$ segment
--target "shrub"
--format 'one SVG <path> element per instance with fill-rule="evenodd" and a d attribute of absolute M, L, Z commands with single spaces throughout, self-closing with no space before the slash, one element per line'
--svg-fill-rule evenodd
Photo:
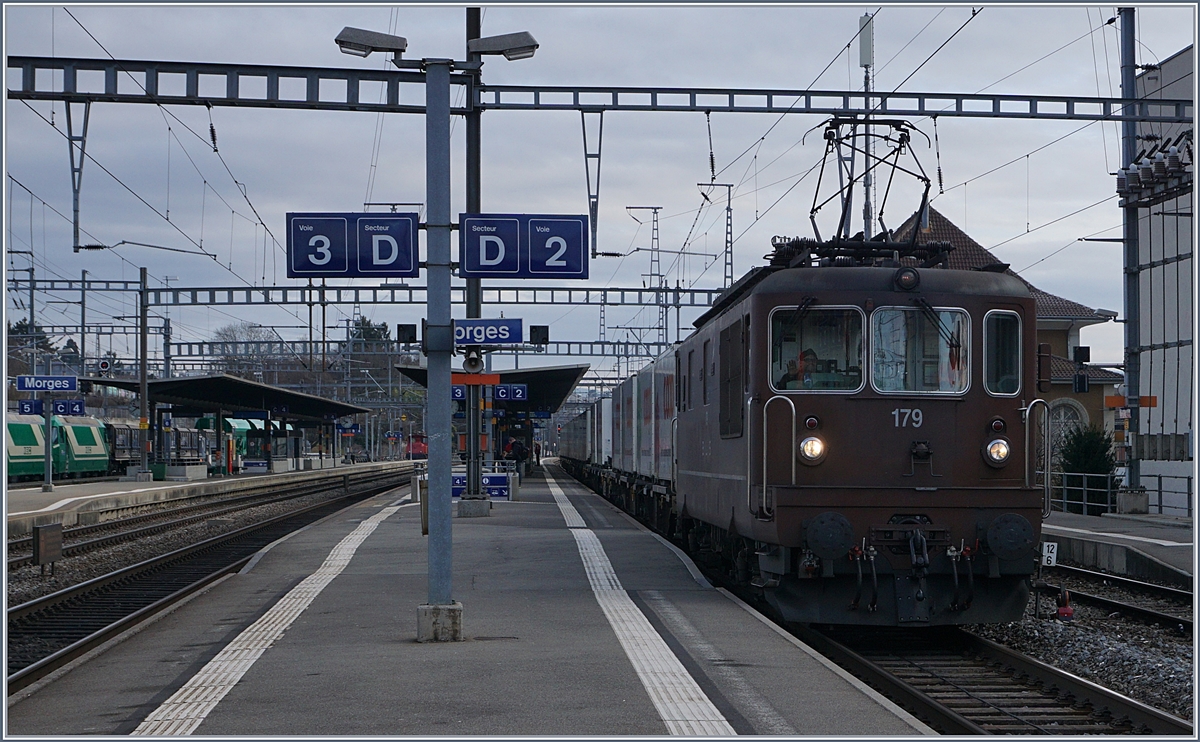
<path fill-rule="evenodd" d="M 1065 503 L 1068 511 L 1089 514 L 1098 514 L 1108 509 L 1108 486 L 1102 477 L 1069 476 L 1073 474 L 1092 474 L 1112 476 L 1117 464 L 1112 449 L 1112 435 L 1099 426 L 1091 425 L 1086 427 L 1075 427 L 1065 434 L 1060 451 L 1061 468 L 1064 473 L 1063 482 Z"/>

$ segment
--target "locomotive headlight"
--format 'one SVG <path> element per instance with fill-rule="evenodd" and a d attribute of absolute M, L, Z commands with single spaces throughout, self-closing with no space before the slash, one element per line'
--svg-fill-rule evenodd
<path fill-rule="evenodd" d="M 984 451 L 985 458 L 989 464 L 996 466 L 1000 466 L 1004 464 L 1008 461 L 1011 451 L 1010 445 L 1008 441 L 1002 438 L 998 438 L 991 441 L 985 446 Z"/>
<path fill-rule="evenodd" d="M 823 460 L 827 450 L 824 441 L 816 437 L 807 437 L 798 444 L 798 452 L 801 460 L 807 464 L 815 464 Z"/>

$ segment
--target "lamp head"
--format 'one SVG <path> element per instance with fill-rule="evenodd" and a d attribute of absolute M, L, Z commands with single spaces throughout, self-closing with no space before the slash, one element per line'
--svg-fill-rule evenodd
<path fill-rule="evenodd" d="M 539 45 L 532 35 L 528 32 L 523 31 L 514 33 L 469 40 L 467 48 L 468 52 L 483 55 L 502 55 L 507 59 L 511 61 L 533 57 Z"/>
<path fill-rule="evenodd" d="M 350 27 L 346 27 L 335 37 L 335 41 L 343 53 L 361 57 L 365 57 L 376 51 L 383 52 L 392 52 L 399 57 L 407 48 L 407 40 L 403 37 Z"/>

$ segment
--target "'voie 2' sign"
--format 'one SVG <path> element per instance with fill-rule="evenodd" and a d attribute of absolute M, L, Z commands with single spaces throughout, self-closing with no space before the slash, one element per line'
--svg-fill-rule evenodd
<path fill-rule="evenodd" d="M 460 219 L 459 276 L 474 278 L 588 278 L 587 217 L 580 215 L 482 214 L 461 214 Z"/>
<path fill-rule="evenodd" d="M 418 237 L 419 215 L 414 213 L 287 213 L 287 275 L 291 278 L 414 277 L 419 276 Z"/>

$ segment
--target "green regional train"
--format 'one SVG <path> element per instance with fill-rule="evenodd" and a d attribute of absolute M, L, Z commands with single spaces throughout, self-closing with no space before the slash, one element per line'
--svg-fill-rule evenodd
<path fill-rule="evenodd" d="M 95 418 L 88 416 L 52 416 L 52 445 L 53 477 L 57 479 L 106 475 L 110 469 L 109 447 L 106 437 L 104 424 Z M 8 412 L 6 430 L 7 481 L 44 478 L 45 462 L 44 418 L 39 415 L 23 415 Z"/>

